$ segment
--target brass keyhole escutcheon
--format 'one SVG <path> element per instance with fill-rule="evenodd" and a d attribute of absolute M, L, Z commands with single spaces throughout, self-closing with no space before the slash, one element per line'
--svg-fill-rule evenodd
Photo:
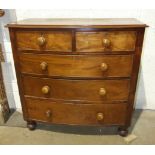
<path fill-rule="evenodd" d="M 42 62 L 40 65 L 41 70 L 43 71 L 47 70 L 48 64 L 46 62 Z"/>
<path fill-rule="evenodd" d="M 47 110 L 46 113 L 46 117 L 51 118 L 52 114 L 51 110 Z"/>

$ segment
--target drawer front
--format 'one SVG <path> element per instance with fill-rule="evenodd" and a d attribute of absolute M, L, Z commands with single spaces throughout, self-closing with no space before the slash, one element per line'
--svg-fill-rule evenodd
<path fill-rule="evenodd" d="M 136 32 L 134 31 L 108 31 L 106 32 L 77 32 L 76 35 L 76 43 L 77 51 L 82 52 L 96 52 L 113 51 L 133 51 L 135 50 L 136 38 Z"/>
<path fill-rule="evenodd" d="M 18 31 L 16 34 L 17 44 L 17 48 L 20 50 L 39 50 L 59 51 L 64 51 L 68 52 L 72 50 L 72 36 L 71 32 L 67 32 L 49 31 L 42 32 L 36 31 Z"/>
<path fill-rule="evenodd" d="M 26 103 L 28 114 L 29 119 L 43 121 L 43 122 L 47 122 L 59 124 L 68 124 L 89 125 L 98 125 L 102 124 L 109 125 L 122 125 L 125 123 L 126 115 L 126 104 L 80 104 L 64 103 L 66 104 L 51 101 L 49 100 L 42 100 L 31 98 L 26 98 Z"/>
<path fill-rule="evenodd" d="M 21 54 L 20 56 L 20 60 L 21 72 L 26 73 L 34 74 L 51 76 L 74 77 L 96 77 L 100 78 L 105 77 L 130 77 L 131 72 L 132 68 L 133 56 L 131 55 L 116 55 L 118 56 L 110 55 L 99 55 L 95 56 L 91 55 L 50 55 L 41 54 L 39 55 L 31 54 Z"/>
<path fill-rule="evenodd" d="M 58 79 L 40 78 L 25 76 L 23 79 L 25 95 L 40 97 L 53 98 L 57 99 L 72 100 L 78 100 L 99 101 L 109 101 L 122 100 L 126 100 L 128 99 L 129 89 L 129 80 L 68 80 Z"/>

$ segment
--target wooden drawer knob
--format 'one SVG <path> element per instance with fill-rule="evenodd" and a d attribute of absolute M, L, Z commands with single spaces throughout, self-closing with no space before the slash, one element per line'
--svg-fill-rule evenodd
<path fill-rule="evenodd" d="M 46 69 L 47 71 L 48 64 L 46 62 L 42 62 L 40 65 L 41 70 L 45 71 Z"/>
<path fill-rule="evenodd" d="M 102 96 L 105 96 L 106 95 L 106 91 L 105 88 L 100 88 L 99 94 Z"/>
<path fill-rule="evenodd" d="M 103 45 L 105 48 L 109 47 L 111 43 L 109 39 L 103 39 Z"/>
<path fill-rule="evenodd" d="M 102 71 L 106 71 L 108 69 L 108 65 L 105 63 L 101 63 L 101 69 Z"/>
<path fill-rule="evenodd" d="M 39 47 L 40 46 L 41 46 L 45 45 L 46 39 L 42 36 L 37 39 Z"/>
<path fill-rule="evenodd" d="M 46 117 L 50 118 L 52 116 L 52 112 L 49 110 L 47 110 L 46 113 Z"/>
<path fill-rule="evenodd" d="M 98 121 L 100 121 L 104 119 L 104 117 L 103 113 L 99 113 L 101 112 L 97 113 L 97 117 L 96 115 Z"/>
<path fill-rule="evenodd" d="M 43 86 L 42 89 L 42 93 L 44 94 L 48 94 L 50 90 L 50 87 L 48 86 Z"/>

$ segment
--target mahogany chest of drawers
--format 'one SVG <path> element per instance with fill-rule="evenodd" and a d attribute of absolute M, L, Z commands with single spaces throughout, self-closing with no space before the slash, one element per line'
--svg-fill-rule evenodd
<path fill-rule="evenodd" d="M 139 67 L 144 33 L 146 25 L 141 23 L 135 19 L 29 19 L 15 23 L 8 24 L 10 35 L 18 84 L 22 106 L 24 118 L 27 122 L 29 129 L 34 130 L 37 121 L 42 122 L 58 124 L 79 125 L 91 125 L 100 126 L 115 125 L 119 127 L 119 134 L 123 136 L 127 136 L 127 129 L 130 125 L 134 106 L 134 100 Z"/>

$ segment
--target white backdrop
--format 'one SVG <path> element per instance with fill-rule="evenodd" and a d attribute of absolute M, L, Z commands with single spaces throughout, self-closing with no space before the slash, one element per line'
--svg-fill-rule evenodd
<path fill-rule="evenodd" d="M 149 28 L 147 28 L 145 35 L 143 50 L 141 65 L 138 84 L 136 98 L 135 103 L 136 101 L 136 108 L 145 109 L 155 109 L 155 88 L 154 90 L 155 84 L 155 10 L 14 10 L 15 15 L 16 13 L 17 20 L 22 20 L 28 18 L 136 18 L 148 25 L 149 25 Z M 6 53 L 6 57 L 7 61 L 3 68 L 4 75 L 6 88 L 7 90 L 7 95 L 11 106 L 14 107 L 14 106 L 19 110 L 21 109 L 21 105 L 19 97 L 17 85 L 15 76 L 14 72 L 14 68 L 11 50 L 9 40 L 7 37 L 7 33 L 5 30 L 3 33 L 4 49 Z M 8 11 L 8 15 L 10 13 L 9 9 Z M 14 15 L 13 18 L 15 18 Z"/>

